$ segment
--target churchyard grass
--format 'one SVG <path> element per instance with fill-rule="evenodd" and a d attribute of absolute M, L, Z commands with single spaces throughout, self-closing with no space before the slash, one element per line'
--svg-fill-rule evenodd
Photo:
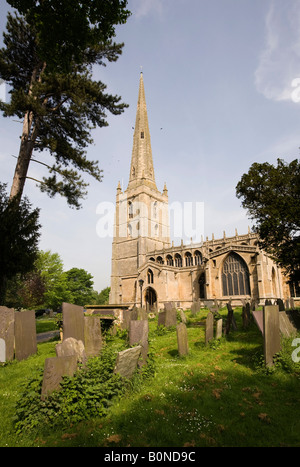
<path fill-rule="evenodd" d="M 136 375 L 125 396 L 115 398 L 106 416 L 84 421 L 61 428 L 41 427 L 34 433 L 16 435 L 12 420 L 20 392 L 20 385 L 30 378 L 43 363 L 46 357 L 55 355 L 55 342 L 38 344 L 38 354 L 24 361 L 11 363 L 0 368 L 0 446 L 84 446 L 115 447 L 120 446 L 145 447 L 250 446 L 300 446 L 299 392 L 300 380 L 300 366 L 289 361 L 295 348 L 287 341 L 283 355 L 273 369 L 267 370 L 263 363 L 263 350 L 262 337 L 256 325 L 252 323 L 247 331 L 242 329 L 241 309 L 234 309 L 238 330 L 219 340 L 212 340 L 206 346 L 204 321 L 208 310 L 202 310 L 195 316 L 186 311 L 189 352 L 187 356 L 178 357 L 176 331 L 175 327 L 168 330 L 157 327 L 157 319 L 149 320 L 149 349 L 154 362 L 155 374 L 143 379 Z M 108 340 L 107 345 L 115 345 L 114 342 L 124 340 L 124 333 Z M 228 311 L 224 309 L 221 313 L 224 320 Z"/>

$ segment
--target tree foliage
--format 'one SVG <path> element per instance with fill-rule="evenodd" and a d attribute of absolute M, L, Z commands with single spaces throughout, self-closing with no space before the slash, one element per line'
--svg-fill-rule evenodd
<path fill-rule="evenodd" d="M 260 246 L 267 251 L 286 272 L 292 280 L 300 280 L 300 165 L 300 161 L 296 159 L 288 164 L 281 159 L 277 159 L 277 166 L 267 163 L 254 163 L 247 173 L 243 175 L 236 188 L 237 197 L 242 199 L 242 206 L 246 208 L 250 217 L 255 223 L 254 229 L 258 233 Z"/>
<path fill-rule="evenodd" d="M 7 285 L 7 281 L 17 274 L 20 273 L 24 274 L 32 269 L 35 260 L 37 256 L 37 250 L 40 226 L 39 222 L 39 209 L 32 210 L 31 205 L 26 197 L 19 203 L 14 200 L 10 200 L 6 192 L 6 186 L 0 183 L 0 305 L 4 303 Z"/>
<path fill-rule="evenodd" d="M 12 0 L 8 2 L 22 14 L 8 15 L 7 30 L 4 34 L 4 46 L 0 51 L 0 75 L 11 87 L 11 99 L 9 103 L 0 102 L 0 108 L 5 116 L 16 116 L 24 121 L 19 152 L 10 197 L 22 195 L 30 164 L 34 151 L 42 152 L 46 150 L 55 159 L 52 165 L 41 162 L 48 170 L 48 176 L 38 181 L 42 190 L 52 197 L 58 193 L 66 198 L 71 207 L 80 208 L 80 199 L 85 198 L 87 185 L 80 174 L 85 172 L 100 182 L 103 177 L 97 161 L 90 161 L 86 155 L 87 148 L 93 141 L 90 133 L 93 128 L 107 126 L 107 111 L 116 116 L 121 114 L 127 106 L 119 96 L 108 94 L 104 82 L 93 80 L 93 66 L 106 64 L 117 60 L 122 51 L 123 44 L 113 43 L 111 38 L 115 35 L 115 25 L 125 22 L 129 14 L 125 8 L 128 0 L 88 0 L 77 2 L 70 0 L 62 1 Z"/>

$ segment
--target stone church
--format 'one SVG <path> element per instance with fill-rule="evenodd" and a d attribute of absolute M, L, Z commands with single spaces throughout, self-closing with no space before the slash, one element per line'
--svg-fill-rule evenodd
<path fill-rule="evenodd" d="M 242 299 L 251 299 L 264 304 L 266 299 L 290 298 L 290 291 L 285 277 L 277 266 L 257 245 L 257 235 L 249 230 L 247 234 L 228 237 L 208 240 L 195 244 L 175 246 L 170 240 L 168 192 L 165 184 L 162 192 L 156 187 L 143 78 L 141 72 L 129 179 L 128 187 L 123 193 L 119 182 L 117 189 L 114 234 L 112 249 L 112 262 L 110 304 L 133 306 L 145 306 L 149 309 L 154 308 L 158 309 L 163 308 L 164 303 L 172 301 L 178 306 L 185 309 L 190 308 L 193 301 L 205 301 L 215 299 L 226 302 L 231 299 L 233 304 L 240 304 Z"/>

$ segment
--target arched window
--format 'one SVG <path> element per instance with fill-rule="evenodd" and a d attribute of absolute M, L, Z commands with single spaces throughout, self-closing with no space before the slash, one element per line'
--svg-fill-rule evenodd
<path fill-rule="evenodd" d="M 244 260 L 240 256 L 235 253 L 230 253 L 226 259 L 223 265 L 222 275 L 223 295 L 225 296 L 246 295 L 250 295 L 250 291 L 249 274 L 248 268 Z"/>
<path fill-rule="evenodd" d="M 193 264 L 197 265 L 201 265 L 202 263 L 202 256 L 200 252 L 201 251 L 196 250 L 194 254 L 194 259 L 195 263 Z"/>
<path fill-rule="evenodd" d="M 156 260 L 158 262 L 156 263 L 163 264 L 163 258 L 160 256 L 158 256 Z"/>
<path fill-rule="evenodd" d="M 129 201 L 128 206 L 128 212 L 129 218 L 133 218 L 133 205 L 131 201 Z"/>
<path fill-rule="evenodd" d="M 180 254 L 176 253 L 175 256 L 175 266 L 178 267 L 182 267 L 182 258 Z"/>
<path fill-rule="evenodd" d="M 154 278 L 153 271 L 150 269 L 148 269 L 147 274 L 147 278 L 148 284 L 153 284 Z"/>
<path fill-rule="evenodd" d="M 150 257 L 149 260 L 155 262 L 155 258 L 154 257 Z"/>
<path fill-rule="evenodd" d="M 192 266 L 193 264 L 193 258 L 190 252 L 187 252 L 185 255 L 185 260 L 186 266 Z"/>
<path fill-rule="evenodd" d="M 199 277 L 198 281 L 199 287 L 199 297 L 200 299 L 204 299 L 206 298 L 205 283 L 206 283 L 205 278 L 205 273 L 202 273 Z"/>
<path fill-rule="evenodd" d="M 167 255 L 166 259 L 167 261 L 167 265 L 172 266 L 173 266 L 173 259 L 171 255 Z"/>

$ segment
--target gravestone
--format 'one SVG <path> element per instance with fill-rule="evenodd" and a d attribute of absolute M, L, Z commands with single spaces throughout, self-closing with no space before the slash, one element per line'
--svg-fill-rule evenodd
<path fill-rule="evenodd" d="M 273 359 L 274 355 L 280 351 L 280 337 L 279 314 L 279 306 L 275 305 L 264 306 L 264 311 L 263 315 L 264 319 L 264 352 L 265 362 L 266 366 L 271 366 L 274 364 Z"/>
<path fill-rule="evenodd" d="M 297 331 L 296 327 L 293 325 L 286 312 L 285 311 L 281 311 L 280 313 L 279 311 L 279 320 L 280 332 L 286 337 L 291 337 L 296 335 Z"/>
<path fill-rule="evenodd" d="M 139 366 L 145 365 L 147 361 L 148 347 L 148 337 L 149 327 L 148 320 L 131 320 L 129 327 L 129 345 L 138 344 L 141 346 L 141 351 L 142 361 L 139 361 Z"/>
<path fill-rule="evenodd" d="M 187 321 L 186 315 L 185 314 L 183 310 L 181 309 L 179 311 L 180 313 L 180 317 L 183 324 L 184 322 L 184 325 Z"/>
<path fill-rule="evenodd" d="M 222 336 L 222 331 L 223 319 L 218 319 L 216 322 L 216 339 L 220 339 Z"/>
<path fill-rule="evenodd" d="M 37 350 L 36 327 L 35 317 L 35 313 L 32 309 L 20 312 L 15 312 L 15 358 L 18 360 L 22 360 L 27 358 L 31 355 L 36 354 Z"/>
<path fill-rule="evenodd" d="M 101 318 L 94 316 L 88 317 L 90 316 L 84 316 L 84 344 L 86 356 L 89 357 L 98 356 L 101 350 L 102 346 Z"/>
<path fill-rule="evenodd" d="M 83 342 L 84 342 L 84 311 L 83 307 L 67 303 L 62 304 L 63 328 L 63 339 L 68 339 L 66 338 L 72 337 Z"/>
<path fill-rule="evenodd" d="M 123 310 L 123 320 L 121 325 L 121 329 L 126 330 L 130 329 L 129 328 L 129 324 L 131 320 L 131 318 L 132 310 L 126 309 L 127 310 Z"/>
<path fill-rule="evenodd" d="M 41 396 L 43 400 L 51 393 L 55 390 L 59 390 L 60 386 L 63 376 L 67 376 L 72 377 L 76 371 L 77 367 L 77 357 L 74 355 L 70 356 L 46 358 L 44 366 L 44 371 L 42 387 Z"/>
<path fill-rule="evenodd" d="M 210 340 L 214 338 L 213 337 L 214 331 L 213 333 L 214 318 L 213 314 L 210 312 L 209 312 L 206 319 L 205 330 L 205 344 L 207 345 Z"/>
<path fill-rule="evenodd" d="M 279 298 L 278 300 L 277 298 L 277 304 L 279 307 L 279 312 L 284 311 L 285 311 L 285 308 L 283 300 Z"/>
<path fill-rule="evenodd" d="M 243 305 L 242 310 L 242 314 L 243 328 L 246 329 L 249 327 L 250 323 L 250 304 L 251 303 L 247 302 Z"/>
<path fill-rule="evenodd" d="M 140 345 L 135 347 L 127 349 L 118 353 L 114 370 L 114 373 L 120 374 L 120 375 L 129 379 L 132 377 L 137 367 L 138 362 L 142 348 Z"/>
<path fill-rule="evenodd" d="M 201 308 L 201 304 L 199 300 L 197 301 L 193 301 L 192 305 L 191 306 L 191 312 L 194 317 L 198 312 L 199 312 Z"/>
<path fill-rule="evenodd" d="M 227 316 L 225 332 L 226 335 L 229 334 L 229 333 L 232 327 L 232 330 L 236 330 L 237 328 L 233 312 L 233 307 L 232 309 L 231 303 L 227 303 L 227 308 L 228 312 Z"/>
<path fill-rule="evenodd" d="M 144 320 L 148 319 L 148 315 L 146 310 L 143 308 L 139 308 L 135 306 L 134 306 L 132 310 L 131 309 L 131 314 L 130 319 L 133 320 Z"/>
<path fill-rule="evenodd" d="M 290 299 L 290 309 L 294 310 L 295 308 L 295 304 L 294 299 L 292 296 Z"/>
<path fill-rule="evenodd" d="M 15 314 L 14 309 L 10 309 L 4 306 L 0 306 L 0 338 L 4 340 L 5 344 L 5 361 L 10 361 L 14 359 L 14 326 Z"/>
<path fill-rule="evenodd" d="M 81 362 L 81 363 L 85 364 L 87 358 L 84 345 L 82 341 L 78 340 L 74 339 L 76 338 L 68 337 L 70 338 L 64 339 L 62 343 L 57 344 L 55 348 L 57 357 L 59 357 L 76 356 L 77 362 Z"/>
<path fill-rule="evenodd" d="M 175 303 L 173 302 L 166 302 L 164 305 L 164 309 L 167 310 L 167 311 L 176 309 L 175 307 Z"/>
<path fill-rule="evenodd" d="M 261 310 L 255 310 L 251 312 L 257 325 L 262 334 L 264 334 L 263 316 L 263 311 Z"/>
<path fill-rule="evenodd" d="M 167 310 L 161 311 L 158 315 L 158 326 L 162 325 L 166 327 L 176 326 L 177 322 L 177 313 L 176 309 L 169 309 L 171 310 Z"/>
<path fill-rule="evenodd" d="M 6 344 L 4 339 L 2 338 L 0 338 L 0 363 L 5 363 L 6 361 Z"/>
<path fill-rule="evenodd" d="M 188 346 L 188 342 L 187 329 L 185 323 L 181 323 L 176 326 L 177 336 L 177 338 L 178 352 L 180 356 L 187 355 L 189 352 Z"/>

